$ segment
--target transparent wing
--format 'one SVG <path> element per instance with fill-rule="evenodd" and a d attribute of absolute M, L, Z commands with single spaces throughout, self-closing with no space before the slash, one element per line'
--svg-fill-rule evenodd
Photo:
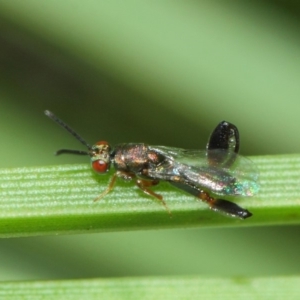
<path fill-rule="evenodd" d="M 207 151 L 195 150 L 190 150 L 160 146 L 149 146 L 150 150 L 162 155 L 164 159 L 161 164 L 154 166 L 149 166 L 148 175 L 153 178 L 184 184 L 197 188 L 209 190 L 218 195 L 247 196 L 251 196 L 259 190 L 258 177 L 258 172 L 255 166 L 250 160 L 231 151 L 219 149 L 209 150 L 209 157 Z M 228 168 L 228 158 L 232 163 Z"/>

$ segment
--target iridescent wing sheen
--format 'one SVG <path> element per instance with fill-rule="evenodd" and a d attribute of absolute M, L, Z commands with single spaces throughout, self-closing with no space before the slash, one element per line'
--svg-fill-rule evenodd
<path fill-rule="evenodd" d="M 175 183 L 184 184 L 197 189 L 202 189 L 210 191 L 217 195 L 230 196 L 251 196 L 259 191 L 258 176 L 258 172 L 253 163 L 248 159 L 230 151 L 221 149 L 207 150 L 208 151 L 190 150 L 160 146 L 150 146 L 149 150 L 159 153 L 164 159 L 159 165 L 149 166 L 148 173 L 149 177 L 161 180 L 169 181 Z M 229 168 L 225 158 L 228 154 L 228 159 L 235 157 L 234 162 Z M 222 159 L 218 159 L 221 155 Z M 208 152 L 209 150 L 209 160 L 208 157 Z"/>

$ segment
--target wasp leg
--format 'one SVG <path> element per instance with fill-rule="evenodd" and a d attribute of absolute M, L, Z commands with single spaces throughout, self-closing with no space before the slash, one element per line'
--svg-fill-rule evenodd
<path fill-rule="evenodd" d="M 134 174 L 124 172 L 120 171 L 117 171 L 112 177 L 110 181 L 108 186 L 105 191 L 100 194 L 99 196 L 94 199 L 94 203 L 95 202 L 99 200 L 109 193 L 114 187 L 115 183 L 116 183 L 116 179 L 119 177 L 124 179 L 125 180 L 131 180 L 134 176 Z"/>
<path fill-rule="evenodd" d="M 187 184 L 185 184 L 178 182 L 169 182 L 173 185 L 189 193 L 205 202 L 209 205 L 212 210 L 224 213 L 233 217 L 237 217 L 243 219 L 247 218 L 253 215 L 252 214 L 252 213 L 245 209 L 244 209 L 236 204 L 227 200 L 221 199 L 216 199 L 212 197 L 206 192 L 201 189 L 195 187 Z"/>
<path fill-rule="evenodd" d="M 216 199 L 212 197 L 206 192 L 202 190 L 200 190 L 198 196 L 196 196 L 208 204 L 212 210 L 224 213 L 231 216 L 236 217 L 243 219 L 247 218 L 252 216 L 252 213 L 245 209 L 244 209 L 236 204 L 227 200 L 221 199 Z"/>
<path fill-rule="evenodd" d="M 230 167 L 234 162 L 239 151 L 239 133 L 238 128 L 234 125 L 225 121 L 221 121 L 217 126 L 212 133 L 207 144 L 207 157 L 210 165 L 220 164 L 224 167 Z M 218 149 L 225 150 L 220 152 L 216 156 L 216 152 L 210 150 L 215 150 Z"/>
<path fill-rule="evenodd" d="M 156 193 L 147 187 L 150 187 L 158 184 L 159 182 L 159 180 L 149 180 L 137 179 L 136 181 L 136 185 L 146 194 L 154 197 L 160 201 L 161 201 L 170 216 L 172 215 L 164 200 L 163 199 L 162 195 Z"/>
<path fill-rule="evenodd" d="M 235 125 L 225 121 L 223 121 L 219 123 L 210 136 L 207 146 L 207 149 L 210 150 L 215 149 L 219 149 L 230 150 L 236 153 L 238 153 L 239 149 L 239 132 L 236 126 Z"/>

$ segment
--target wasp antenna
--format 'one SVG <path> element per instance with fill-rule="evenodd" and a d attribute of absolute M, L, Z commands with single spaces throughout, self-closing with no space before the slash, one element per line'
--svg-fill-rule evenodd
<path fill-rule="evenodd" d="M 92 150 L 92 147 L 80 136 L 70 127 L 60 119 L 56 116 L 50 111 L 49 110 L 45 110 L 44 112 L 46 116 L 47 116 L 69 132 L 71 134 L 84 145 L 90 150 Z M 85 153 L 89 154 L 87 152 L 81 151 L 79 151 L 76 153 L 77 152 L 72 150 L 70 151 L 64 151 L 60 150 L 55 153 L 58 155 L 62 153 L 67 153 L 79 154 L 86 155 Z"/>
<path fill-rule="evenodd" d="M 55 155 L 65 154 L 69 154 L 84 155 L 90 155 L 90 153 L 86 151 L 78 150 L 65 149 L 61 149 L 57 151 L 56 150 Z"/>

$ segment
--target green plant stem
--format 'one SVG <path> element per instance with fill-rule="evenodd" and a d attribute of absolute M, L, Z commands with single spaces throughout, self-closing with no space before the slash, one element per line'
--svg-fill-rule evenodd
<path fill-rule="evenodd" d="M 286 296 L 290 300 L 299 298 L 299 291 L 300 277 L 246 278 L 231 278 L 227 279 L 217 278 L 187 277 L 181 277 L 173 278 L 169 277 L 159 278 L 153 278 L 96 279 L 61 281 L 51 281 L 0 283 L 0 297 L 4 299 L 54 299 L 58 300 L 62 299 L 67 300 L 86 299 L 84 300 L 97 299 L 137 299 L 141 300 L 148 299 L 212 299 L 216 300 L 221 299 L 270 299 L 274 300 L 278 299 L 283 300 Z"/>
<path fill-rule="evenodd" d="M 7 237 L 37 235 L 125 230 L 206 226 L 245 226 L 279 224 L 295 224 L 300 223 L 300 154 L 286 155 L 251 157 L 252 161 L 256 164 L 260 172 L 261 189 L 257 196 L 246 198 L 235 198 L 235 202 L 251 211 L 253 215 L 250 219 L 242 220 L 223 216 L 208 209 L 207 205 L 164 182 L 153 188 L 156 192 L 162 194 L 173 216 L 170 216 L 161 203 L 139 191 L 133 184 L 118 180 L 115 189 L 98 202 L 93 201 L 107 186 L 111 174 L 106 176 L 98 176 L 93 173 L 88 165 L 67 165 L 5 169 L 0 169 L 0 237 Z"/>

